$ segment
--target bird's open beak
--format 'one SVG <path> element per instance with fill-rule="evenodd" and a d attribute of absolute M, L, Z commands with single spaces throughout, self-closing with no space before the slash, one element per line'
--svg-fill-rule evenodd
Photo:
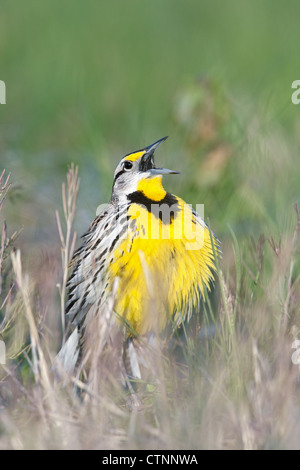
<path fill-rule="evenodd" d="M 144 148 L 145 152 L 146 150 L 145 156 L 152 156 L 157 148 L 159 148 L 157 147 L 169 137 L 167 136 L 165 137 L 160 139 L 154 143 L 150 145 L 149 146 Z"/>
<path fill-rule="evenodd" d="M 168 137 L 168 136 L 165 137 L 160 139 L 153 144 L 145 148 L 146 152 L 143 157 L 143 161 L 148 163 L 147 164 L 147 170 L 150 174 L 152 176 L 164 175 L 175 174 L 180 174 L 180 172 L 164 168 L 155 168 L 153 156 L 155 151 L 161 143 L 165 141 Z"/>
<path fill-rule="evenodd" d="M 178 174 L 180 174 L 180 172 L 173 170 L 172 170 L 165 168 L 154 168 L 149 170 L 150 174 L 154 176 L 161 175 Z"/>

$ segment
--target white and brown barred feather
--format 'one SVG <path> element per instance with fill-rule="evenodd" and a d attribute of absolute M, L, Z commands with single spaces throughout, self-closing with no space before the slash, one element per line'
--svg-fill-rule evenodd
<path fill-rule="evenodd" d="M 127 231 L 128 218 L 127 214 L 128 204 L 121 205 L 109 204 L 106 209 L 95 218 L 88 230 L 82 237 L 83 243 L 75 252 L 70 264 L 71 274 L 67 283 L 68 294 L 66 306 L 66 315 L 68 324 L 71 331 L 69 338 L 57 356 L 64 368 L 70 373 L 74 371 L 84 340 L 86 326 L 94 315 L 105 315 L 106 305 L 109 300 L 113 286 L 108 277 L 108 264 L 114 262 L 113 252 L 118 242 Z"/>

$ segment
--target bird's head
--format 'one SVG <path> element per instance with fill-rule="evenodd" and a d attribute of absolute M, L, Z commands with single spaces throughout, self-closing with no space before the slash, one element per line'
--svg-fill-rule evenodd
<path fill-rule="evenodd" d="M 127 154 L 120 162 L 115 171 L 112 194 L 112 200 L 116 200 L 120 201 L 128 195 L 137 191 L 145 192 L 148 191 L 155 196 L 155 191 L 159 191 L 163 190 L 161 185 L 162 175 L 176 174 L 180 173 L 166 168 L 156 168 L 154 161 L 154 153 L 158 146 L 168 138 L 164 137 L 153 144 L 148 146 L 143 149 Z"/>

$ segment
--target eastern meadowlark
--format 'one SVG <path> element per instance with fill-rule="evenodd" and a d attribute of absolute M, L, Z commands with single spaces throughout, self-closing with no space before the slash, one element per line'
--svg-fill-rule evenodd
<path fill-rule="evenodd" d="M 121 330 L 125 342 L 131 338 L 144 338 L 166 331 L 168 325 L 174 330 L 183 322 L 190 319 L 192 312 L 197 310 L 205 289 L 209 289 L 215 268 L 214 254 L 217 250 L 218 242 L 200 216 L 180 198 L 165 191 L 162 182 L 163 175 L 175 174 L 179 172 L 163 168 L 157 168 L 154 163 L 154 152 L 166 137 L 145 148 L 126 155 L 117 166 L 114 176 L 111 200 L 107 207 L 97 216 L 84 236 L 82 246 L 75 252 L 72 262 L 73 269 L 67 284 L 68 290 L 66 314 L 73 331 L 60 354 L 64 367 L 69 371 L 73 371 L 79 355 L 83 351 L 87 335 L 87 331 L 96 317 L 98 321 L 93 324 L 95 343 L 107 341 L 109 334 L 107 327 L 112 322 Z M 134 375 L 140 375 L 137 366 Z"/>

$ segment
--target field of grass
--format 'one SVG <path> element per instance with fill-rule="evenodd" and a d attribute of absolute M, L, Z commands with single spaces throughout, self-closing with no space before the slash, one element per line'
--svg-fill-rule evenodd
<path fill-rule="evenodd" d="M 0 365 L 0 449 L 92 449 L 299 449 L 300 421 L 300 369 L 292 360 L 294 341 L 300 339 L 300 216 L 300 175 L 299 152 L 300 106 L 291 104 L 291 83 L 299 78 L 299 2 L 291 0 L 288 6 L 279 1 L 194 0 L 108 1 L 29 0 L 23 5 L 0 0 L 0 79 L 6 83 L 7 104 L 0 106 L 0 263 L 0 340 L 6 345 L 6 364 Z M 137 411 L 128 406 L 129 395 L 118 379 L 113 351 L 110 366 L 102 368 L 97 390 L 72 378 L 61 383 L 53 372 L 52 364 L 62 338 L 61 314 L 67 248 L 61 246 L 55 211 L 59 211 L 64 235 L 67 231 L 62 206 L 61 188 L 72 163 L 79 167 L 80 185 L 73 228 L 81 236 L 95 216 L 97 206 L 109 200 L 114 169 L 122 155 L 149 144 L 166 135 L 171 136 L 156 154 L 157 163 L 182 173 L 165 179 L 165 188 L 194 205 L 205 204 L 205 218 L 222 243 L 222 256 L 217 269 L 215 287 L 189 327 L 177 340 L 175 351 L 166 351 L 155 361 L 156 379 L 151 376 L 138 388 L 142 405 Z"/>

